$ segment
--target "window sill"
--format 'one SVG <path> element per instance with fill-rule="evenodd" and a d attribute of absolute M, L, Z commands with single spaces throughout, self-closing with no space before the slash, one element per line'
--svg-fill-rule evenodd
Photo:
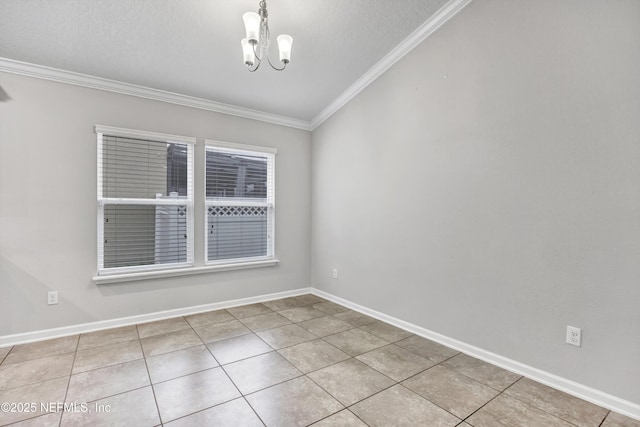
<path fill-rule="evenodd" d="M 276 259 L 228 264 L 224 264 L 209 266 L 193 267 L 165 270 L 149 271 L 130 273 L 106 275 L 93 277 L 93 282 L 98 285 L 134 281 L 146 280 L 151 279 L 193 275 L 210 273 L 220 271 L 228 271 L 272 266 L 277 265 L 280 261 Z"/>

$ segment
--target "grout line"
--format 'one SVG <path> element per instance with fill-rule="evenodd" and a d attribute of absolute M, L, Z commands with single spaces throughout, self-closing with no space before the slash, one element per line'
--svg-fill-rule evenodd
<path fill-rule="evenodd" d="M 306 376 L 307 376 L 312 373 L 314 373 L 327 368 L 331 367 L 340 363 L 345 362 L 351 359 L 354 359 L 354 357 L 346 353 L 349 357 L 346 359 L 341 360 L 322 367 L 302 374 Z M 330 345 L 332 344 L 328 343 L 326 344 L 330 344 Z"/>
<path fill-rule="evenodd" d="M 141 341 L 140 340 L 140 345 L 142 354 L 150 385 L 154 400 L 159 421 L 161 425 L 164 424 L 160 410 L 158 400 L 156 394 L 154 385 L 151 377 L 150 372 L 147 361 L 147 357 L 145 356 Z M 136 329 L 138 336 L 140 336 L 137 324 Z"/>
<path fill-rule="evenodd" d="M 484 382 L 465 374 L 465 373 L 458 371 L 458 370 L 448 366 L 442 366 L 445 368 L 465 377 L 471 380 L 491 389 L 499 393 L 500 394 L 524 377 L 521 376 L 502 390 L 493 387 L 489 385 L 484 383 Z M 439 365 L 445 362 L 445 361 L 442 362 L 437 365 Z M 451 358 L 447 359 L 448 360 Z M 518 374 L 513 374 L 516 375 Z"/>
<path fill-rule="evenodd" d="M 366 423 L 362 418 L 348 408 L 344 409 L 350 412 L 349 413 L 353 414 L 356 418 L 363 422 L 365 425 L 370 426 L 370 424 Z"/>
<path fill-rule="evenodd" d="M 73 367 L 74 367 L 80 340 L 80 334 L 78 334 L 76 343 L 75 350 L 71 367 L 69 374 L 69 378 L 67 384 L 67 385 L 63 399 L 63 403 L 64 405 L 67 401 L 68 393 L 70 388 L 70 384 L 73 374 Z M 64 410 L 63 412 L 60 416 L 59 423 L 58 421 L 58 426 L 62 426 L 62 421 L 64 414 Z"/>
<path fill-rule="evenodd" d="M 360 421 L 367 426 L 371 426 L 363 420 L 356 414 L 349 409 L 340 402 L 338 401 L 343 407 L 344 408 L 336 412 L 330 414 L 308 425 L 308 427 L 311 427 L 333 416 L 346 411 L 347 412 L 351 414 Z M 334 397 L 330 395 L 331 397 L 335 399 Z"/>
<path fill-rule="evenodd" d="M 13 350 L 15 346 L 10 346 L 9 350 L 5 356 L 0 360 L 0 365 L 2 365 L 4 361 L 8 358 L 9 355 Z"/>
<path fill-rule="evenodd" d="M 6 392 L 14 390 L 25 387 L 32 386 L 45 382 L 51 381 L 66 377 L 72 375 L 70 374 L 68 375 L 61 375 L 50 378 L 44 379 L 46 380 L 41 380 L 34 382 L 23 384 L 13 387 L 0 390 L 0 392 Z M 63 355 L 71 354 L 71 352 L 66 353 L 62 354 Z M 9 366 L 14 365 L 12 364 L 10 365 L 6 365 Z M 37 359 L 32 359 L 35 360 Z"/>
<path fill-rule="evenodd" d="M 201 413 L 209 410 L 237 400 L 243 399 L 243 396 L 241 395 L 230 400 L 222 402 L 202 409 L 200 409 L 188 414 L 180 416 L 180 417 L 172 419 L 171 420 L 166 422 L 167 424 L 175 422 L 175 421 L 183 419 L 199 413 Z M 163 425 L 164 424 L 160 424 L 156 427 Z"/>
<path fill-rule="evenodd" d="M 216 367 L 219 367 L 228 366 L 237 362 L 245 361 L 246 360 L 266 354 L 277 351 L 272 348 L 271 350 L 245 357 L 223 364 L 220 364 Z M 208 350 L 211 352 L 211 349 Z M 248 335 L 243 335 L 246 336 Z M 208 344 L 207 347 L 208 349 Z"/>
<path fill-rule="evenodd" d="M 464 422 L 464 419 L 457 415 L 453 413 L 449 410 L 442 407 L 435 402 L 411 389 L 403 384 L 399 383 L 400 386 L 413 393 L 430 403 L 453 416 L 462 422 Z"/>
<path fill-rule="evenodd" d="M 510 394 L 504 393 L 509 389 L 522 380 L 527 377 L 522 377 L 516 381 L 512 384 L 503 390 L 500 394 L 504 394 L 508 397 L 517 400 L 522 403 L 528 406 L 539 410 L 553 417 L 561 420 L 567 423 L 575 426 L 579 427 L 581 426 L 571 421 L 569 421 L 564 418 L 554 414 L 534 404 L 530 401 L 526 401 L 516 396 Z M 603 407 L 587 402 L 587 403 L 604 409 Z M 586 402 L 582 399 L 569 395 L 570 396 L 582 401 Z M 606 419 L 607 414 L 601 423 Z M 559 391 L 551 387 L 554 391 Z M 541 384 L 536 381 L 530 380 L 535 382 Z"/>
<path fill-rule="evenodd" d="M 144 358 L 144 354 L 140 340 L 137 340 L 140 351 L 141 356 L 136 358 L 115 363 L 108 363 L 108 364 L 77 372 L 74 372 L 73 368 L 75 367 L 75 359 L 77 359 L 77 352 L 82 351 L 88 350 L 92 350 L 100 347 L 94 347 L 89 349 L 85 349 L 76 351 L 76 356 L 74 359 L 74 366 L 72 366 L 72 370 L 71 375 L 77 375 L 86 373 L 94 371 L 101 369 L 115 366 L 127 363 L 136 361 Z M 135 340 L 128 341 L 120 343 L 108 344 L 111 345 L 133 343 L 136 341 Z M 101 347 L 106 347 L 105 345 Z"/>
<path fill-rule="evenodd" d="M 335 412 L 337 413 L 343 410 L 348 410 L 348 406 L 343 403 L 335 396 L 330 392 L 327 390 L 320 384 L 307 374 L 304 374 L 304 376 L 326 393 L 333 399 L 339 403 L 339 404 L 344 408 L 339 411 Z M 335 365 L 339 363 L 344 362 L 349 360 L 351 359 L 346 359 L 344 360 L 328 366 L 327 367 Z M 329 415 L 326 418 L 330 416 L 336 414 L 334 413 Z M 312 372 L 316 372 L 317 370 L 316 371 L 312 371 Z M 320 368 L 323 369 L 325 368 Z"/>
<path fill-rule="evenodd" d="M 486 406 L 491 402 L 498 398 L 498 397 L 502 395 L 502 392 L 500 392 L 483 404 L 463 419 L 463 422 L 465 422 L 476 413 Z"/>
<path fill-rule="evenodd" d="M 228 379 L 233 385 L 237 390 L 240 396 L 251 409 L 258 418 L 263 425 L 266 426 L 266 423 L 264 421 L 253 407 L 246 398 L 246 397 L 239 388 L 228 373 L 224 368 L 224 367 L 212 352 L 210 348 L 205 345 L 205 346 L 211 355 L 218 364 Z M 255 333 L 252 335 L 257 336 Z M 257 338 L 260 339 L 260 337 Z"/>
<path fill-rule="evenodd" d="M 612 411 L 610 410 L 609 410 L 603 419 L 598 426 L 598 427 L 602 427 L 605 421 L 608 417 Z"/>
<path fill-rule="evenodd" d="M 294 377 L 283 380 L 278 382 L 244 394 L 245 393 L 239 392 L 244 396 L 251 395 L 268 389 L 287 382 L 305 376 L 305 374 L 299 369 L 276 351 L 272 351 L 277 354 L 281 357 L 288 363 L 292 365 L 300 374 Z M 262 355 L 273 353 L 271 352 L 267 353 L 263 353 Z M 262 356 L 260 355 L 254 356 L 255 357 Z M 228 366 L 228 364 L 224 366 Z M 225 372 L 226 374 L 226 369 Z"/>

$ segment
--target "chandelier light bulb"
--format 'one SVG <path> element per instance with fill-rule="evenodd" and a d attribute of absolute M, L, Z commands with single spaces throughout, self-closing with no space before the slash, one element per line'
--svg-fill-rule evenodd
<path fill-rule="evenodd" d="M 289 35 L 284 34 L 278 36 L 277 39 L 279 49 L 280 61 L 286 64 L 290 61 L 292 44 L 294 39 Z"/>
<path fill-rule="evenodd" d="M 243 15 L 243 19 L 245 27 L 246 33 L 246 38 L 251 42 L 257 43 L 259 41 L 260 25 L 261 18 L 258 13 L 254 12 L 248 12 Z"/>
<path fill-rule="evenodd" d="M 244 63 L 248 66 L 252 66 L 253 65 L 255 61 L 255 57 L 253 47 L 254 46 L 250 43 L 248 38 L 245 38 L 241 40 L 241 44 L 242 46 Z"/>

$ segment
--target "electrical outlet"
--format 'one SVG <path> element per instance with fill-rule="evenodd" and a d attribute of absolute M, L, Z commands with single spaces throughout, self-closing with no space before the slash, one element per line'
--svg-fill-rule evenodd
<path fill-rule="evenodd" d="M 51 291 L 49 292 L 48 293 L 48 305 L 53 305 L 58 304 L 58 292 L 56 291 Z"/>
<path fill-rule="evenodd" d="M 334 267 L 333 272 L 333 279 L 337 279 L 338 277 L 338 269 L 335 269 Z"/>
<path fill-rule="evenodd" d="M 566 341 L 568 344 L 576 346 L 581 347 L 581 329 L 576 327 L 568 326 L 567 325 Z"/>

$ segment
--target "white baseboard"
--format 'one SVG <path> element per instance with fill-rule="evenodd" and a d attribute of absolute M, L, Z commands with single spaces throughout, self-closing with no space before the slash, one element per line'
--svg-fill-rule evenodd
<path fill-rule="evenodd" d="M 293 290 L 221 302 L 188 307 L 107 320 L 36 331 L 10 335 L 0 336 L 0 348 L 15 345 L 56 338 L 78 334 L 154 321 L 228 308 L 243 305 L 256 303 L 305 294 L 313 292 L 311 287 Z"/>
<path fill-rule="evenodd" d="M 468 344 L 393 317 L 314 288 L 311 288 L 311 292 L 316 295 L 345 306 L 353 310 L 388 323 L 412 333 L 442 344 L 471 356 L 518 374 L 574 396 L 634 419 L 640 420 L 640 405 L 567 379 Z"/>
<path fill-rule="evenodd" d="M 454 339 L 407 322 L 314 288 L 308 287 L 293 290 L 257 296 L 157 312 L 121 318 L 4 336 L 0 336 L 0 348 L 8 346 L 84 333 L 183 316 L 288 297 L 311 293 L 416 334 L 518 374 L 626 416 L 640 420 L 640 405 L 544 371 Z"/>

